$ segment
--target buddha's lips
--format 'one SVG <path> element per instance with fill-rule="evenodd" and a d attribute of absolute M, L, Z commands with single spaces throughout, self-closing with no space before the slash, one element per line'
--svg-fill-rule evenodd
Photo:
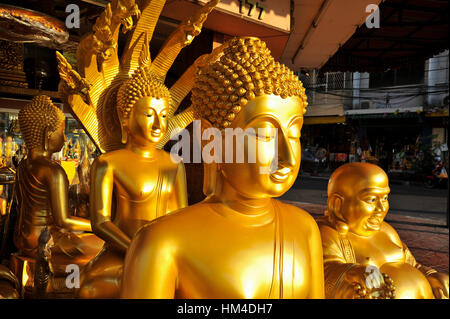
<path fill-rule="evenodd" d="M 289 177 L 292 170 L 293 169 L 285 167 L 273 172 L 275 173 L 270 174 L 271 178 L 276 182 L 280 183 L 286 181 L 288 177 Z"/>
<path fill-rule="evenodd" d="M 374 216 L 370 216 L 372 217 L 368 218 L 367 223 L 368 228 L 375 230 L 379 230 L 382 220 L 378 217 Z"/>
<path fill-rule="evenodd" d="M 160 130 L 156 130 L 151 132 L 152 137 L 159 137 L 161 136 L 161 132 Z"/>

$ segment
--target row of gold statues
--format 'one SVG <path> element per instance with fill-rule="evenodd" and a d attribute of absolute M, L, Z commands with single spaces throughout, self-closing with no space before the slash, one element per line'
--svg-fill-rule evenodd
<path fill-rule="evenodd" d="M 256 38 L 236 38 L 228 41 L 208 55 L 200 57 L 170 89 L 164 85 L 165 75 L 180 51 L 198 35 L 208 14 L 219 1 L 211 1 L 194 16 L 186 20 L 169 38 L 154 60 L 150 60 L 149 41 L 165 1 L 143 1 L 137 6 L 134 1 L 113 0 L 96 22 L 93 33 L 83 38 L 78 49 L 77 71 L 73 70 L 62 55 L 58 54 L 62 97 L 102 153 L 91 166 L 89 215 L 90 220 L 70 215 L 68 207 L 68 181 L 63 169 L 51 159 L 52 153 L 60 151 L 65 141 L 63 113 L 45 96 L 35 97 L 31 103 L 20 111 L 19 123 L 29 153 L 17 169 L 17 194 L 20 210 L 14 241 L 19 251 L 13 258 L 35 264 L 40 270 L 38 260 L 47 261 L 54 280 L 65 278 L 67 265 L 75 264 L 81 267 L 80 287 L 75 292 L 79 298 L 448 298 L 448 276 L 417 263 L 394 229 L 383 220 L 388 210 L 389 183 L 386 173 L 375 165 L 364 163 L 346 164 L 337 169 L 329 179 L 327 211 L 317 223 L 306 211 L 274 199 L 290 189 L 298 175 L 301 155 L 300 134 L 307 105 L 305 89 L 292 71 L 274 60 L 264 42 Z M 224 159 L 204 164 L 204 192 L 207 198 L 198 204 L 187 206 L 187 191 L 184 164 L 161 149 L 176 129 L 185 127 L 195 119 L 201 120 L 202 129 L 256 129 L 258 134 L 236 141 L 235 147 L 249 151 L 251 142 L 255 142 L 258 158 L 252 162 L 246 151 L 243 163 L 227 163 Z M 17 284 L 11 271 L 0 267 L 0 296 L 17 297 Z M 122 56 L 118 57 L 117 38 L 121 26 L 132 31 Z M 175 115 L 179 103 L 192 91 L 190 107 Z M 17 277 L 23 268 L 16 267 L 14 272 Z M 139 17 L 133 29 L 133 17 Z"/>

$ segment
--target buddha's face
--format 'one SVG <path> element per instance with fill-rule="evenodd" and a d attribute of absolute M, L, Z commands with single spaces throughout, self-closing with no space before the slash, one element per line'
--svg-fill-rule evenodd
<path fill-rule="evenodd" d="M 159 142 L 167 131 L 168 119 L 169 102 L 167 98 L 158 99 L 150 97 L 146 97 L 138 100 L 135 104 L 129 116 L 129 119 L 127 124 L 128 130 L 128 134 L 137 142 L 144 145 L 149 143 L 155 143 Z"/>
<path fill-rule="evenodd" d="M 67 139 L 66 140 L 65 129 L 65 123 L 63 122 L 57 129 L 49 134 L 48 139 L 48 149 L 49 153 L 53 153 L 58 152 L 61 150 L 65 143 Z"/>
<path fill-rule="evenodd" d="M 300 165 L 301 154 L 300 133 L 303 122 L 302 103 L 301 99 L 297 97 L 289 97 L 285 99 L 274 95 L 264 95 L 251 100 L 237 115 L 232 123 L 231 128 L 253 129 L 255 133 L 240 141 L 236 139 L 235 150 L 242 146 L 244 150 L 244 163 L 227 163 L 221 164 L 221 171 L 223 176 L 236 191 L 247 198 L 253 199 L 280 196 L 292 186 L 297 176 Z M 255 152 L 250 143 L 256 144 L 256 152 L 255 161 L 249 161 L 249 152 Z"/>
<path fill-rule="evenodd" d="M 340 181 L 346 189 L 342 205 L 342 216 L 349 227 L 349 231 L 361 236 L 370 236 L 380 230 L 383 221 L 389 209 L 388 196 L 390 191 L 388 179 L 384 171 L 377 167 L 369 164 L 367 167 L 367 175 L 363 176 L 359 176 L 359 180 L 350 176 L 347 180 L 341 179 Z"/>

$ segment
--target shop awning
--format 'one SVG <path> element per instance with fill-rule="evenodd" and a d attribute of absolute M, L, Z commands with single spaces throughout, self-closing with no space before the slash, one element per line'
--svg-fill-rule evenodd
<path fill-rule="evenodd" d="M 350 119 L 379 119 L 412 118 L 421 118 L 421 114 L 423 113 L 423 107 L 419 106 L 420 107 L 391 108 L 370 109 L 350 110 L 345 111 L 346 117 Z"/>
<path fill-rule="evenodd" d="M 370 4 L 378 5 L 381 0 L 298 0 L 294 0 L 293 24 L 290 36 L 281 59 L 283 63 L 295 70 L 304 69 L 314 69 L 322 67 L 353 34 L 358 26 L 364 23 L 370 13 L 366 13 L 366 7 Z"/>
<path fill-rule="evenodd" d="M 344 106 L 341 104 L 318 104 L 314 105 L 309 105 L 306 112 L 304 116 L 305 118 L 307 117 L 328 116 L 344 116 Z"/>
<path fill-rule="evenodd" d="M 346 116 L 362 115 L 366 116 L 367 115 L 373 115 L 396 114 L 415 114 L 415 113 L 419 114 L 423 112 L 423 107 L 421 106 L 417 106 L 419 107 L 408 107 L 394 108 L 390 107 L 386 108 L 368 109 L 358 109 L 346 110 L 345 113 Z"/>
<path fill-rule="evenodd" d="M 448 110 L 437 111 L 429 113 L 426 113 L 425 116 L 428 117 L 448 117 L 449 115 L 449 110 L 447 109 Z"/>
<path fill-rule="evenodd" d="M 322 104 L 318 105 L 312 105 L 307 107 L 307 111 L 304 116 L 304 125 L 325 124 L 345 123 L 346 119 L 344 115 L 344 108 L 342 104 Z"/>
<path fill-rule="evenodd" d="M 380 19 L 380 28 L 367 28 L 365 24 L 361 25 L 351 37 L 329 60 L 323 67 L 323 71 L 348 71 L 371 72 L 381 72 L 391 68 L 396 68 L 400 66 L 423 61 L 449 48 L 449 0 L 386 0 L 379 5 Z"/>
<path fill-rule="evenodd" d="M 291 0 L 285 0 L 242 1 L 224 1 L 222 0 L 210 14 L 204 24 L 204 28 L 218 32 L 226 36 L 232 37 L 237 36 L 251 36 L 258 37 L 264 40 L 275 58 L 279 59 L 285 47 L 289 37 L 291 26 Z M 173 0 L 167 1 L 160 16 L 180 21 L 182 21 L 194 13 L 209 0 Z"/>
<path fill-rule="evenodd" d="M 330 124 L 345 123 L 346 121 L 346 117 L 344 116 L 317 116 L 315 117 L 305 117 L 304 120 L 304 125 L 308 125 L 325 124 Z"/>

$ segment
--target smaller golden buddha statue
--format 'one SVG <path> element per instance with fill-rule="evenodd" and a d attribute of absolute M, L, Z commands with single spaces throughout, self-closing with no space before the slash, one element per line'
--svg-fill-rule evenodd
<path fill-rule="evenodd" d="M 65 265 L 70 264 L 84 265 L 101 250 L 103 241 L 93 234 L 89 220 L 69 215 L 68 205 L 68 178 L 62 167 L 57 163 L 51 160 L 51 155 L 61 149 L 66 139 L 64 134 L 65 124 L 65 117 L 61 110 L 54 105 L 49 97 L 42 95 L 33 98 L 32 102 L 20 110 L 19 115 L 20 129 L 27 148 L 27 157 L 20 162 L 17 172 L 17 195 L 19 206 L 19 215 L 15 231 L 14 241 L 20 255 L 35 259 L 38 247 L 38 239 L 44 228 L 48 227 L 54 244 L 51 250 L 50 265 L 54 274 L 65 273 Z"/>
<path fill-rule="evenodd" d="M 232 39 L 224 45 L 223 56 L 217 61 L 213 61 L 200 68 L 193 90 L 192 103 L 202 121 L 203 136 L 207 130 L 223 133 L 226 128 L 240 130 L 250 128 L 259 133 L 249 135 L 243 139 L 236 139 L 236 145 L 222 152 L 218 159 L 211 162 L 205 161 L 204 201 L 161 217 L 142 228 L 134 238 L 127 252 L 122 283 L 121 297 L 127 298 L 324 298 L 323 268 L 320 236 L 317 225 L 311 216 L 303 210 L 272 199 L 285 193 L 295 181 L 300 165 L 300 135 L 306 103 L 305 91 L 297 77 L 287 68 L 274 60 L 264 42 L 256 38 Z M 243 161 L 230 163 L 221 156 L 243 148 Z M 226 136 L 220 133 L 216 138 L 224 145 Z M 255 161 L 251 160 L 253 150 L 260 155 Z M 278 130 L 278 140 L 273 136 L 274 130 Z M 249 145 L 255 141 L 256 150 Z"/>
<path fill-rule="evenodd" d="M 405 243 L 400 238 L 394 228 L 384 221 L 389 208 L 388 196 L 390 191 L 388 178 L 385 172 L 379 167 L 373 164 L 356 162 L 343 165 L 334 171 L 330 178 L 328 186 L 328 201 L 326 213 L 318 222 L 321 233 L 323 245 L 326 297 L 331 299 L 374 298 L 420 299 L 437 298 L 448 298 L 448 275 L 436 271 L 417 262 Z"/>

